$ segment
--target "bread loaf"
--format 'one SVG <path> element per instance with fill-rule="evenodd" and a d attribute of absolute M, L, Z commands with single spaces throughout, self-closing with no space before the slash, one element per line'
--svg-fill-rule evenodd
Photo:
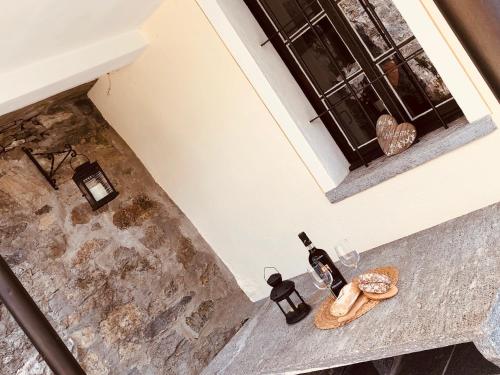
<path fill-rule="evenodd" d="M 360 290 L 364 292 L 381 294 L 385 293 L 389 290 L 391 285 L 391 281 L 389 277 L 385 275 L 376 273 L 365 273 L 358 277 L 359 282 L 358 286 Z"/>
<path fill-rule="evenodd" d="M 330 309 L 330 313 L 334 316 L 339 317 L 343 316 L 347 314 L 358 297 L 360 293 L 360 289 L 353 283 L 349 283 L 343 287 L 336 301 L 332 305 Z"/>
<path fill-rule="evenodd" d="M 369 301 L 369 298 L 364 295 L 363 295 L 359 297 L 358 298 L 355 303 L 351 308 L 349 312 L 349 313 L 344 316 L 338 318 L 339 323 L 353 319 L 358 311 L 365 303 Z"/>
<path fill-rule="evenodd" d="M 359 289 L 363 291 L 363 292 L 372 293 L 382 294 L 387 292 L 390 288 L 390 284 L 372 282 L 374 283 L 359 284 Z"/>
<path fill-rule="evenodd" d="M 361 284 L 374 283 L 380 283 L 391 284 L 391 281 L 389 277 L 385 275 L 377 273 L 366 273 L 359 276 L 359 283 Z"/>

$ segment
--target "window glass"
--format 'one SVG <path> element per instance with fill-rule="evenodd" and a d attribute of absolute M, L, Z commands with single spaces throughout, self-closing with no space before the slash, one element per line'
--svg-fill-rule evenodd
<path fill-rule="evenodd" d="M 421 49 L 421 47 L 417 40 L 415 39 L 412 40 L 412 41 L 402 46 L 401 46 L 400 50 L 404 57 L 406 58 L 417 51 Z"/>
<path fill-rule="evenodd" d="M 379 65 L 384 73 L 388 72 L 386 78 L 392 87 L 398 98 L 403 105 L 407 110 L 409 115 L 413 118 L 431 107 L 419 90 L 405 65 L 396 66 L 402 61 L 395 55 L 393 55 L 382 61 Z"/>
<path fill-rule="evenodd" d="M 306 24 L 306 21 L 301 10 L 297 5 L 296 0 L 262 0 L 262 3 L 275 18 L 274 22 L 278 22 L 278 26 L 280 30 L 284 30 L 288 37 L 290 36 L 295 32 Z M 322 11 L 320 6 L 316 0 L 298 0 L 299 4 L 310 19 Z"/>
<path fill-rule="evenodd" d="M 370 117 L 374 124 L 377 120 L 382 114 L 388 113 L 388 112 L 383 102 L 370 84 L 365 74 L 361 74 L 355 78 L 350 81 L 350 84 L 353 89 L 358 97 L 365 110 Z"/>
<path fill-rule="evenodd" d="M 396 44 L 398 44 L 413 36 L 411 31 L 401 15 L 397 9 L 394 5 L 391 0 L 368 0 L 373 7 L 376 13 L 392 38 Z"/>
<path fill-rule="evenodd" d="M 332 114 L 339 123 L 340 127 L 345 130 L 344 134 L 353 148 L 355 146 L 359 148 L 376 137 L 374 125 L 381 114 L 388 113 L 383 103 L 377 95 L 372 87 L 368 85 L 368 81 L 365 75 L 363 73 L 350 81 L 351 86 L 355 92 L 359 100 L 358 102 L 348 88 L 344 86 L 327 97 L 330 104 L 333 107 Z"/>
<path fill-rule="evenodd" d="M 362 7 L 358 0 L 341 0 L 338 4 L 341 10 L 351 25 L 351 26 L 365 46 L 372 58 L 376 58 L 384 52 L 390 49 L 390 46 L 383 36 L 377 29 L 372 20 Z"/>
<path fill-rule="evenodd" d="M 451 98 L 451 94 L 438 72 L 429 59 L 425 52 L 422 52 L 408 62 L 409 65 L 416 74 L 421 85 L 434 105 L 436 105 L 446 100 Z"/>
<path fill-rule="evenodd" d="M 293 51 L 299 55 L 301 62 L 305 65 L 306 71 L 321 93 L 325 92 L 332 87 L 342 81 L 342 75 L 339 70 L 340 68 L 345 76 L 349 76 L 360 69 L 358 64 L 340 37 L 335 30 L 327 17 L 324 17 L 314 25 L 315 29 L 321 40 L 317 37 L 315 32 L 310 29 L 305 32 L 293 41 Z"/>
<path fill-rule="evenodd" d="M 410 76 L 408 69 L 404 64 L 396 67 L 401 61 L 395 54 L 380 62 L 380 66 L 383 71 L 388 73 L 386 78 L 411 116 L 415 117 L 432 107 L 422 94 L 415 81 L 414 76 Z M 434 105 L 436 105 L 450 98 L 451 94 L 443 81 L 441 77 L 424 52 L 422 52 L 407 62 L 409 66 L 416 76 L 416 79 Z"/>

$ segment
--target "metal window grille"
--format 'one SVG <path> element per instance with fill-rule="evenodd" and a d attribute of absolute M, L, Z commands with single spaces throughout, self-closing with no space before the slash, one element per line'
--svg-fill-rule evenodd
<path fill-rule="evenodd" d="M 318 32 L 315 26 L 327 14 L 319 1 L 315 0 L 305 3 L 298 0 L 292 0 L 299 13 L 290 19 L 288 23 L 282 25 L 272 13 L 268 3 L 275 0 L 257 0 L 264 12 L 270 19 L 276 31 L 265 40 L 260 46 L 264 46 L 274 38 L 279 38 L 291 51 L 305 75 L 315 88 L 321 88 L 314 75 L 309 69 L 307 63 L 303 61 L 301 56 L 295 48 L 293 41 L 307 31 L 311 31 L 320 42 L 331 63 L 340 74 L 341 80 L 328 90 L 317 92 L 320 100 L 324 103 L 326 109 L 310 120 L 310 124 L 324 116 L 335 112 L 335 106 L 347 100 L 355 100 L 369 124 L 375 129 L 375 123 L 365 109 L 363 104 L 360 100 L 359 95 L 379 81 L 385 80 L 387 84 L 394 92 L 392 96 L 397 97 L 406 113 L 402 113 L 399 106 L 394 106 L 397 110 L 400 117 L 406 121 L 411 121 L 429 112 L 433 112 L 442 127 L 448 127 L 437 107 L 442 105 L 445 101 L 436 105 L 429 96 L 410 64 L 411 61 L 424 54 L 424 50 L 420 47 L 405 57 L 402 48 L 417 40 L 413 35 L 399 43 L 395 41 L 377 13 L 374 5 L 368 0 L 356 0 L 390 48 L 374 57 L 368 48 L 366 48 L 375 64 L 379 69 L 379 74 L 359 87 L 354 87 L 351 83 L 355 78 L 364 74 L 364 70 L 360 68 L 350 76 L 345 73 L 328 47 L 324 35 Z M 391 73 L 403 66 L 412 83 L 431 108 L 417 115 L 412 115 L 390 83 L 388 77 Z M 361 164 L 368 166 L 368 162 L 360 151 L 360 147 L 350 129 L 341 123 L 335 121 L 358 157 Z M 346 87 L 348 92 L 332 103 L 327 99 L 336 89 Z M 383 70 L 379 64 L 392 57 L 397 57 L 397 62 L 388 69 Z M 349 22 L 337 4 L 344 0 L 327 0 L 348 24 Z M 288 35 L 286 28 L 292 25 L 297 21 L 303 23 L 292 35 Z M 320 5 L 321 9 L 319 13 L 309 14 L 312 7 Z M 362 38 L 355 32 L 355 28 L 350 25 L 351 29 L 360 42 L 364 44 Z"/>

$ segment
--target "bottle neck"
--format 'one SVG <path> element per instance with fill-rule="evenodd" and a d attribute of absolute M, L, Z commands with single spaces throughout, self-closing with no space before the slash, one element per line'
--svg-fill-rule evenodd
<path fill-rule="evenodd" d="M 312 243 L 310 244 L 307 246 L 306 245 L 306 249 L 310 252 L 312 252 L 315 248 L 315 247 Z"/>

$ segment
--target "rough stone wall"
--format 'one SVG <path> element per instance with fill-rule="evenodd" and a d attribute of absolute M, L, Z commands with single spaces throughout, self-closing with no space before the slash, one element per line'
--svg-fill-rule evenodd
<path fill-rule="evenodd" d="M 100 115 L 84 93 L 72 98 L 50 99 L 13 115 L 0 117 L 0 198 L 0 252 L 66 343 L 89 374 L 197 374 L 241 326 L 253 307 L 230 274 L 185 216 L 155 182 L 129 148 Z M 24 143 L 36 150 L 61 149 L 67 142 L 82 153 L 99 162 L 120 193 L 117 199 L 94 213 L 71 179 L 72 169 L 66 164 L 58 177 L 60 191 L 53 191 L 19 147 Z M 4 306 L 0 306 L 0 374 L 49 374 L 49 370 Z"/>

